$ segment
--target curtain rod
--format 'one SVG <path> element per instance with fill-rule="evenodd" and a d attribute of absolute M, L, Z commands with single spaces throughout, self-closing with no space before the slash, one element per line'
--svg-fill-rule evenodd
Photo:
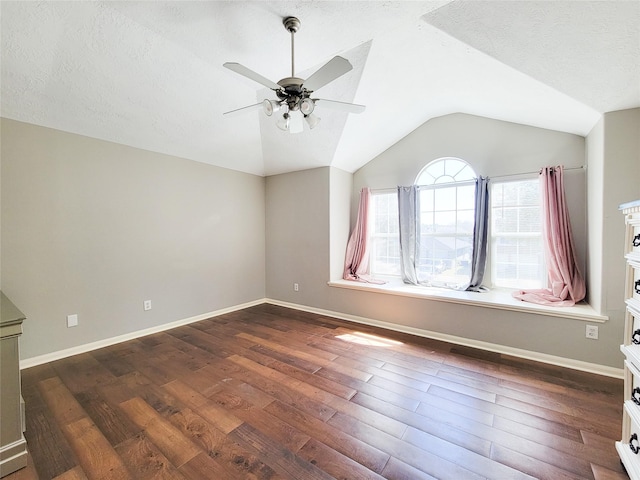
<path fill-rule="evenodd" d="M 527 175 L 540 174 L 541 170 L 531 172 L 527 172 L 508 174 L 489 177 L 491 181 L 491 179 L 495 179 Z M 388 188 L 371 189 L 372 192 L 383 192 L 387 191 L 389 192 L 393 192 L 397 191 L 397 187 L 386 187 Z M 564 171 L 583 170 L 587 170 L 585 165 L 577 167 L 572 167 L 564 168 Z"/>
<path fill-rule="evenodd" d="M 540 174 L 542 169 L 539 169 L 541 170 L 530 172 L 517 173 L 511 174 L 499 175 L 491 177 L 489 179 L 502 178 L 517 176 L 526 175 Z M 583 170 L 587 169 L 585 165 L 577 167 L 572 167 L 564 168 L 564 171 Z"/>

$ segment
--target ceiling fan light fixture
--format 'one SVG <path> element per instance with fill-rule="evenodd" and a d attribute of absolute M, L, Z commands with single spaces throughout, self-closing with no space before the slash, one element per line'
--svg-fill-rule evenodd
<path fill-rule="evenodd" d="M 306 116 L 312 114 L 312 111 L 313 113 L 315 107 L 315 103 L 312 99 L 307 97 L 307 98 L 302 99 L 299 104 L 300 111 Z"/>
<path fill-rule="evenodd" d="M 305 119 L 310 129 L 312 129 L 316 127 L 319 123 L 321 119 L 321 118 L 312 113 L 309 114 L 304 116 Z"/>
<path fill-rule="evenodd" d="M 264 113 L 268 116 L 272 116 L 273 113 L 279 111 L 280 109 L 280 104 L 277 102 L 272 101 L 268 99 L 265 99 L 262 103 Z"/>
<path fill-rule="evenodd" d="M 288 113 L 284 113 L 281 119 L 278 120 L 276 124 L 279 129 L 284 131 L 288 131 L 289 129 L 290 122 L 290 118 Z"/>

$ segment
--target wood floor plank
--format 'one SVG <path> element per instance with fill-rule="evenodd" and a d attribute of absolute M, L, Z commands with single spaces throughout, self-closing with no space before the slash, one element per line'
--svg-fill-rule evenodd
<path fill-rule="evenodd" d="M 180 480 L 185 478 L 144 434 L 143 432 L 119 444 L 115 449 L 122 459 L 125 465 L 132 471 L 136 472 L 136 480 L 164 479 L 167 480 L 173 479 Z"/>
<path fill-rule="evenodd" d="M 133 478 L 120 457 L 97 427 L 89 418 L 85 417 L 64 426 L 63 429 L 67 438 L 79 459 L 81 466 L 90 479 L 113 480 L 124 480 Z"/>
<path fill-rule="evenodd" d="M 182 466 L 179 470 L 197 473 L 201 467 L 210 466 L 213 478 L 229 479 L 236 478 L 272 479 L 281 477 L 274 470 L 259 459 L 255 455 L 209 423 L 202 417 L 188 409 L 184 409 L 170 417 L 170 421 L 188 438 L 202 449 L 211 460 L 204 460 L 200 454 Z M 190 478 L 196 479 L 207 478 L 207 476 L 194 476 L 190 473 Z M 212 472 L 219 472 L 220 476 L 214 476 Z"/>
<path fill-rule="evenodd" d="M 629 477 L 626 472 L 612 471 L 604 467 L 597 465 L 592 465 L 594 477 L 595 480 L 629 480 Z"/>
<path fill-rule="evenodd" d="M 541 417 L 510 409 L 492 402 L 489 402 L 436 386 L 432 386 L 429 390 L 430 395 L 438 396 L 455 404 L 460 404 L 471 409 L 471 411 L 478 410 L 484 411 L 503 418 L 513 420 L 525 425 L 576 441 L 581 441 L 582 437 L 579 429 L 562 423 L 552 421 Z"/>
<path fill-rule="evenodd" d="M 599 445 L 586 444 L 570 440 L 556 435 L 523 425 L 517 422 L 497 417 L 494 427 L 514 434 L 523 436 L 532 441 L 549 446 L 558 451 L 577 458 L 604 466 L 611 469 L 616 469 L 619 465 L 619 461 L 616 461 L 613 455 L 615 448 L 613 442 L 609 442 L 612 450 L 608 452 Z"/>
<path fill-rule="evenodd" d="M 86 475 L 80 466 L 79 466 L 67 471 L 60 475 L 54 478 L 53 480 L 88 480 Z"/>
<path fill-rule="evenodd" d="M 345 434 L 339 427 L 332 426 L 278 401 L 276 401 L 265 408 L 265 410 L 301 431 L 309 432 L 312 437 L 375 472 L 381 472 L 389 458 L 387 454 L 350 435 Z"/>
<path fill-rule="evenodd" d="M 529 474 L 541 480 L 579 480 L 592 479 L 593 477 L 587 473 L 578 474 L 567 471 L 557 466 L 547 463 L 543 460 L 531 457 L 524 453 L 518 452 L 501 445 L 495 444 L 492 448 L 491 458 L 500 463 Z"/>
<path fill-rule="evenodd" d="M 486 477 L 478 475 L 467 469 L 440 457 L 432 452 L 428 452 L 406 442 L 385 433 L 346 415 L 336 414 L 328 423 L 336 427 L 339 425 L 342 430 L 359 439 L 371 447 L 384 452 L 392 458 L 395 458 L 437 478 L 444 479 L 457 479 L 464 478 L 470 480 L 478 480 Z"/>
<path fill-rule="evenodd" d="M 422 471 L 396 459 L 392 456 L 382 472 L 385 478 L 391 480 L 437 480 L 436 478 Z"/>
<path fill-rule="evenodd" d="M 250 425 L 244 424 L 231 432 L 230 437 L 242 444 L 253 448 L 257 456 L 274 469 L 294 479 L 317 480 L 333 480 L 333 477 L 313 464 L 306 461 Z"/>
<path fill-rule="evenodd" d="M 108 440 L 112 446 L 115 446 L 139 433 L 139 429 L 132 427 L 131 422 L 127 420 L 120 410 L 109 405 L 96 389 L 84 391 L 75 396 L 79 404 Z"/>
<path fill-rule="evenodd" d="M 79 419 L 87 416 L 85 411 L 59 377 L 53 377 L 42 381 L 38 385 L 42 395 L 58 423 L 63 426 Z"/>
<path fill-rule="evenodd" d="M 172 462 L 175 467 L 179 467 L 200 453 L 199 449 L 175 427 L 138 396 L 121 404 L 120 406 L 130 419 L 139 427 L 143 429 L 151 440 L 166 457 Z"/>
<path fill-rule="evenodd" d="M 322 402 L 322 399 L 313 398 L 305 393 L 313 395 L 314 389 L 310 386 L 299 380 L 293 379 L 289 376 L 248 359 L 236 355 L 232 355 L 229 360 L 237 365 L 258 375 L 276 385 L 286 385 L 286 390 L 291 392 L 291 396 L 297 407 L 304 410 L 317 412 L 318 417 L 322 419 L 326 419 L 333 415 L 336 411 L 329 405 Z M 317 409 L 309 409 L 303 406 L 308 404 L 319 405 Z M 280 398 L 279 394 L 274 397 Z M 274 392 L 272 390 L 266 393 Z"/>
<path fill-rule="evenodd" d="M 230 360 L 252 369 L 266 376 L 271 376 L 282 383 L 288 383 L 291 388 L 297 391 L 300 395 L 304 396 L 328 406 L 336 411 L 340 411 L 361 419 L 366 422 L 391 434 L 399 437 L 404 433 L 405 429 L 404 425 L 386 416 L 338 396 L 329 393 L 303 382 L 291 382 L 287 376 L 237 356 L 231 356 Z"/>
<path fill-rule="evenodd" d="M 26 429 L 25 436 L 30 454 L 33 458 L 34 466 L 40 478 L 53 478 L 62 474 L 78 465 L 78 461 L 63 433 L 50 410 L 46 406 L 29 408 L 26 417 Z"/>
<path fill-rule="evenodd" d="M 566 424 L 578 429 L 590 431 L 597 434 L 611 438 L 616 438 L 619 434 L 619 430 L 618 426 L 610 421 L 610 417 L 601 417 L 597 411 L 593 411 L 593 418 L 586 418 L 590 415 L 580 415 L 563 413 L 537 406 L 530 403 L 499 396 L 495 402 L 514 410 Z"/>
<path fill-rule="evenodd" d="M 26 435 L 33 468 L 7 476 L 4 480 L 124 478 L 155 478 L 273 480 L 341 479 L 470 480 L 486 478 L 501 480 L 517 478 L 619 480 L 626 478 L 613 444 L 621 434 L 623 381 L 420 337 L 264 303 L 22 371 L 27 423 Z"/>
<path fill-rule="evenodd" d="M 256 407 L 242 398 L 235 395 L 229 391 L 221 391 L 209 397 L 213 401 L 226 410 L 231 411 L 244 422 L 263 432 L 275 441 L 291 451 L 296 452 L 305 444 L 309 441 L 310 436 L 296 429 L 278 418 L 273 416 L 266 412 L 261 408 Z"/>
<path fill-rule="evenodd" d="M 337 355 L 329 353 L 323 350 L 307 346 L 300 345 L 300 350 L 296 349 L 296 343 L 291 341 L 290 337 L 287 335 L 287 344 L 284 344 L 269 340 L 258 336 L 245 333 L 240 333 L 236 335 L 239 338 L 243 338 L 255 343 L 257 345 L 263 345 L 275 351 L 296 356 L 309 362 L 312 363 L 319 360 L 323 360 L 330 362 L 336 359 Z"/>
<path fill-rule="evenodd" d="M 71 392 L 76 393 L 115 381 L 116 377 L 99 362 L 89 353 L 82 354 L 60 360 L 53 365 L 56 372 Z"/>
<path fill-rule="evenodd" d="M 216 478 L 233 480 L 234 479 L 248 478 L 249 477 L 244 477 L 239 473 L 235 474 L 231 474 L 227 471 L 217 462 L 204 452 L 202 452 L 180 467 L 179 471 L 184 478 L 194 479 L 199 478 Z"/>
<path fill-rule="evenodd" d="M 201 416 L 225 433 L 229 433 L 244 422 L 231 411 L 219 406 L 208 398 L 195 391 L 179 380 L 176 380 L 163 386 L 168 392 L 191 408 L 197 410 Z"/>
<path fill-rule="evenodd" d="M 334 478 L 338 479 L 353 480 L 381 480 L 385 477 L 376 473 L 353 460 L 320 442 L 314 439 L 310 439 L 302 448 L 298 453 L 300 457 L 312 464 L 317 466 Z"/>
<path fill-rule="evenodd" d="M 489 457 L 477 453 L 460 447 L 458 445 L 445 441 L 438 437 L 419 430 L 409 426 L 402 440 L 411 444 L 427 452 L 436 454 L 441 458 L 455 463 L 479 475 L 491 478 L 508 478 L 514 480 L 518 479 L 527 480 L 533 480 L 533 477 L 522 472 L 497 462 L 492 461 Z"/>

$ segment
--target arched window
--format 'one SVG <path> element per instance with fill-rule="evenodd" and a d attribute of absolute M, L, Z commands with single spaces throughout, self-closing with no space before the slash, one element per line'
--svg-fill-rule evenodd
<path fill-rule="evenodd" d="M 417 175 L 415 182 L 419 190 L 419 217 L 416 227 L 419 243 L 416 264 L 418 279 L 422 284 L 457 288 L 470 280 L 474 223 L 476 171 L 466 162 L 460 158 L 444 157 L 430 162 Z M 499 178 L 491 181 L 490 230 L 488 256 L 483 285 L 511 288 L 542 288 L 546 280 L 546 271 L 543 253 L 540 215 L 541 207 L 538 177 Z M 380 190 L 372 194 L 370 268 L 373 276 L 401 277 L 399 230 L 398 194 L 396 189 Z"/>
<path fill-rule="evenodd" d="M 475 183 L 476 174 L 471 166 L 459 158 L 446 157 L 435 160 L 424 167 L 417 177 L 415 183 L 420 186 L 419 201 L 420 208 L 418 229 L 419 241 L 419 256 L 416 267 L 419 281 L 430 285 L 455 287 L 468 283 L 471 273 L 471 263 L 473 244 Z"/>

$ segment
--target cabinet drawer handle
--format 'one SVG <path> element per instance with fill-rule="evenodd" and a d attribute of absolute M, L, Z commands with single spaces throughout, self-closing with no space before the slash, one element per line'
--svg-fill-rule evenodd
<path fill-rule="evenodd" d="M 633 247 L 637 247 L 640 246 L 640 233 L 633 238 Z"/>
<path fill-rule="evenodd" d="M 633 344 L 638 345 L 640 345 L 640 329 L 638 329 L 633 332 L 631 340 Z"/>
<path fill-rule="evenodd" d="M 629 446 L 632 451 L 634 454 L 638 454 L 640 451 L 640 445 L 638 442 L 638 437 L 636 433 L 635 433 L 631 435 L 629 442 Z M 632 443 L 636 441 L 636 444 Z"/>
<path fill-rule="evenodd" d="M 640 279 L 635 281 L 634 288 L 636 294 L 640 294 Z"/>
<path fill-rule="evenodd" d="M 640 387 L 635 387 L 633 390 L 631 398 L 635 404 L 640 405 Z"/>

